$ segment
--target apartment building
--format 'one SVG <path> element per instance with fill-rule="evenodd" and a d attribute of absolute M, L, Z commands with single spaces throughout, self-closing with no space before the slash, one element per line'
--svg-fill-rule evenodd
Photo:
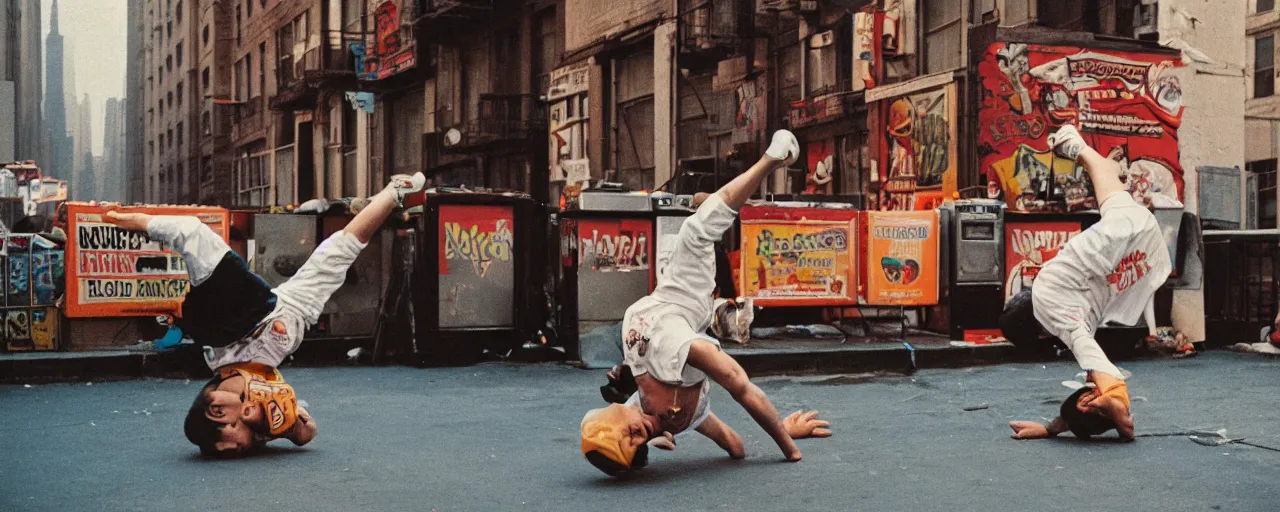
<path fill-rule="evenodd" d="M 193 136 L 199 123 L 200 102 L 196 99 L 199 92 L 193 80 L 196 75 L 198 34 L 199 0 L 146 0 L 142 8 L 144 33 L 141 70 L 144 74 L 141 106 L 145 112 L 142 129 L 145 142 L 143 149 L 143 201 L 153 203 L 188 204 L 197 203 L 195 173 L 198 166 L 199 145 Z"/>
<path fill-rule="evenodd" d="M 1277 64 L 1276 40 L 1280 33 L 1280 13 L 1274 0 L 1249 0 L 1246 27 L 1248 57 L 1246 76 L 1247 99 L 1245 106 L 1246 191 L 1245 195 L 1246 217 L 1241 227 L 1260 229 L 1277 229 L 1277 199 L 1280 195 L 1280 190 L 1277 186 L 1277 159 L 1280 155 L 1280 100 L 1276 90 Z"/>

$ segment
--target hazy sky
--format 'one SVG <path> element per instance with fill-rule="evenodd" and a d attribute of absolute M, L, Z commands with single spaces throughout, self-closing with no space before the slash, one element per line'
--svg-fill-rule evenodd
<path fill-rule="evenodd" d="M 78 102 L 87 93 L 90 99 L 92 121 L 93 153 L 101 156 L 103 149 L 103 128 L 105 101 L 111 97 L 124 98 L 127 51 L 127 0 L 59 0 L 59 30 L 73 54 L 69 56 L 68 66 L 74 68 L 75 94 Z M 48 35 L 52 0 L 42 0 L 41 18 L 43 25 L 42 33 Z"/>

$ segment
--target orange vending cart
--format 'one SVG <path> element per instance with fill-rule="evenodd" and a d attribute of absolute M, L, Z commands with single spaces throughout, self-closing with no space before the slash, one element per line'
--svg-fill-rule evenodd
<path fill-rule="evenodd" d="M 849 208 L 796 207 L 773 205 L 748 205 L 741 208 L 740 295 L 753 298 L 758 306 L 839 306 L 856 304 L 857 276 L 857 230 L 859 211 Z"/>
<path fill-rule="evenodd" d="M 866 212 L 861 232 L 862 245 L 866 250 L 862 265 L 862 274 L 866 282 L 864 304 L 876 306 L 929 306 L 939 304 L 939 223 L 937 210 L 922 211 Z"/>

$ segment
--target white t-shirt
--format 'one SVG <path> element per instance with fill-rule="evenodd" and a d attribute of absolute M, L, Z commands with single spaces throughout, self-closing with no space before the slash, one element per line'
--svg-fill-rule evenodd
<path fill-rule="evenodd" d="M 1100 325 L 1112 322 L 1129 326 L 1136 325 L 1157 290 L 1164 284 L 1172 269 L 1169 252 L 1162 233 L 1153 214 L 1135 202 L 1128 193 L 1118 192 L 1105 199 L 1101 208 L 1101 220 L 1066 243 L 1057 256 L 1045 264 L 1036 277 L 1033 287 L 1036 303 L 1035 316 L 1048 332 L 1064 340 L 1072 339 L 1072 333 L 1083 327 L 1091 336 Z"/>
<path fill-rule="evenodd" d="M 623 322 L 623 340 L 624 362 L 631 368 L 634 375 L 648 374 L 658 381 L 672 385 L 688 387 L 704 381 L 707 377 L 702 371 L 686 364 L 690 347 L 695 339 L 703 339 L 720 347 L 719 341 L 703 334 L 710 322 L 708 318 L 704 325 L 690 326 L 687 318 L 689 314 L 688 308 L 675 304 L 660 302 L 650 297 L 645 297 L 635 303 L 625 312 Z"/>

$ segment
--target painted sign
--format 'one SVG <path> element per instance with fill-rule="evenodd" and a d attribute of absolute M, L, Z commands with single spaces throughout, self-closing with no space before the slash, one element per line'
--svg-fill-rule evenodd
<path fill-rule="evenodd" d="M 1173 68 L 1182 65 L 1177 55 L 1119 52 L 1069 47 L 997 42 L 988 48 L 978 69 L 982 84 L 978 142 L 982 169 L 986 175 L 989 198 L 1006 200 L 1012 210 L 1043 212 L 1079 211 L 1098 207 L 1084 169 L 1051 153 L 1046 138 L 1065 124 L 1075 124 L 1090 147 L 1119 163 L 1126 188 L 1141 205 L 1175 205 L 1183 199 L 1184 184 L 1183 170 L 1179 162 L 1178 131 L 1183 111 L 1180 82 Z"/>
<path fill-rule="evenodd" d="M 439 275 L 448 275 L 459 268 L 469 269 L 481 278 L 486 276 L 490 267 L 495 261 L 510 265 L 512 260 L 513 236 L 513 213 L 511 207 L 501 206 L 452 205 L 441 205 L 440 210 L 439 251 Z"/>
<path fill-rule="evenodd" d="M 888 211 L 931 210 L 956 190 L 957 145 L 956 86 L 952 84 L 887 100 L 884 153 L 882 160 L 885 164 L 881 190 L 880 209 Z"/>
<path fill-rule="evenodd" d="M 549 110 L 549 144 L 550 182 L 562 182 L 567 186 L 580 184 L 590 179 L 590 163 L 587 157 L 588 103 L 588 90 L 590 74 L 590 66 L 584 62 L 560 68 L 552 73 Z"/>
<path fill-rule="evenodd" d="M 579 219 L 578 224 L 578 261 L 580 269 L 588 268 L 599 271 L 649 271 L 652 254 L 652 222 L 644 219 Z"/>
<path fill-rule="evenodd" d="M 1070 239 L 1081 233 L 1081 224 L 1077 222 L 1010 222 L 1005 225 L 1005 301 L 1023 289 L 1031 286 L 1041 267 L 1055 256 Z"/>
<path fill-rule="evenodd" d="M 821 139 L 807 144 L 806 153 L 808 165 L 805 179 L 806 183 L 805 194 L 831 195 L 832 191 L 835 172 L 834 163 L 835 144 L 833 139 Z"/>
<path fill-rule="evenodd" d="M 160 242 L 151 240 L 146 233 L 125 230 L 105 220 L 104 215 L 109 209 L 158 215 L 193 215 L 226 241 L 228 230 L 229 215 L 226 209 L 212 207 L 117 207 L 91 206 L 85 203 L 68 203 L 68 235 L 66 269 L 67 305 L 66 316 L 73 318 L 91 317 L 148 316 L 173 313 L 178 310 L 190 286 L 183 257 Z"/>
<path fill-rule="evenodd" d="M 374 41 L 362 48 L 362 63 L 360 77 L 365 80 L 380 80 L 415 67 L 416 62 L 415 46 L 412 40 L 404 40 L 404 35 L 412 32 L 408 30 L 403 30 L 405 23 L 401 18 L 400 0 L 385 0 L 371 13 L 374 21 Z"/>
<path fill-rule="evenodd" d="M 921 212 L 866 212 L 866 225 L 867 253 L 865 258 L 867 289 L 867 304 L 885 306 L 915 306 L 934 305 L 938 303 L 939 287 L 938 261 L 939 253 L 938 217 L 935 211 Z"/>
<path fill-rule="evenodd" d="M 748 207 L 743 211 L 740 277 L 741 295 L 755 298 L 757 305 L 795 306 L 800 305 L 844 305 L 856 303 L 856 280 L 854 275 L 856 248 L 856 211 L 833 211 L 826 215 L 818 214 L 810 216 L 798 211 L 790 215 L 785 210 L 803 210 L 795 208 Z M 770 215 L 770 211 L 783 213 L 779 216 Z M 802 209 L 814 213 L 817 209 Z"/>

